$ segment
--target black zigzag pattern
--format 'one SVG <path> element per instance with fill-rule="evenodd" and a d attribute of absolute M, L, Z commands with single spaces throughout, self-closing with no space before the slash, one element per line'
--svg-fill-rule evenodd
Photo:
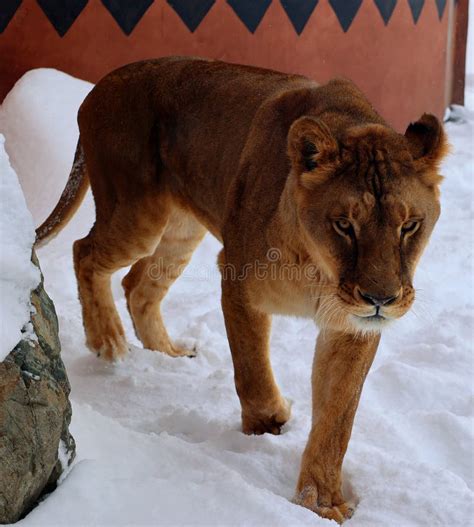
<path fill-rule="evenodd" d="M 425 1 L 426 0 L 408 0 L 409 5 L 411 10 L 414 22 L 417 23 L 424 5 Z"/>
<path fill-rule="evenodd" d="M 312 14 L 319 0 L 281 0 L 281 4 L 288 16 L 298 35 L 301 34 L 308 20 Z"/>
<path fill-rule="evenodd" d="M 167 2 L 174 10 L 191 32 L 195 31 L 216 1 L 214 0 L 167 0 Z"/>
<path fill-rule="evenodd" d="M 378 10 L 385 25 L 388 25 L 398 3 L 403 1 L 408 3 L 414 23 L 418 23 L 424 7 L 427 3 L 426 0 L 322 0 L 328 1 L 344 32 L 348 31 L 356 18 L 363 2 L 373 2 Z M 54 28 L 61 37 L 65 35 L 87 4 L 89 0 L 37 0 L 38 4 Z M 154 0 L 102 0 L 103 4 L 126 35 L 131 34 Z M 191 32 L 195 31 L 215 4 L 216 0 L 166 0 L 167 4 L 173 9 Z M 225 0 L 249 31 L 254 34 L 273 0 Z M 281 5 L 298 35 L 302 33 L 319 3 L 319 0 L 279 0 Z M 22 0 L 0 0 L 0 34 L 4 31 L 22 3 Z M 442 20 L 449 0 L 434 0 L 440 21 Z M 456 7 L 459 0 L 452 0 Z"/>
<path fill-rule="evenodd" d="M 397 3 L 397 0 L 374 0 L 375 4 L 381 15 L 385 25 L 387 25 L 392 15 Z"/>
<path fill-rule="evenodd" d="M 144 14 L 153 2 L 155 0 L 135 0 L 131 2 L 128 0 L 102 0 L 103 5 L 106 7 L 122 30 L 126 35 L 130 35 L 133 30 Z"/>
<path fill-rule="evenodd" d="M 22 0 L 3 0 L 0 9 L 0 33 L 2 33 L 6 28 L 8 24 L 13 17 L 17 10 Z"/>
<path fill-rule="evenodd" d="M 436 5 L 438 10 L 439 18 L 441 20 L 446 6 L 447 0 L 434 0 L 436 1 Z"/>
<path fill-rule="evenodd" d="M 227 0 L 227 2 L 232 8 L 237 15 L 251 33 L 254 33 L 261 21 L 272 1 L 273 0 Z"/>
<path fill-rule="evenodd" d="M 347 32 L 351 25 L 362 3 L 362 0 L 328 0 L 337 17 L 342 28 L 344 32 Z"/>
<path fill-rule="evenodd" d="M 57 32 L 61 37 L 65 35 L 88 2 L 88 0 L 70 0 L 66 1 L 62 0 L 36 0 L 45 14 Z"/>

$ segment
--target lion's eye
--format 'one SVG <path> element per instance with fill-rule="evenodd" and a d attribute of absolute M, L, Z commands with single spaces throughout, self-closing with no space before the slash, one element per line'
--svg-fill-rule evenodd
<path fill-rule="evenodd" d="M 411 234 L 413 233 L 419 228 L 420 222 L 413 220 L 409 220 L 411 221 L 408 221 L 402 226 L 401 231 L 403 235 Z"/>
<path fill-rule="evenodd" d="M 333 226 L 336 231 L 340 234 L 345 236 L 350 235 L 353 230 L 353 229 L 352 225 L 350 221 L 346 219 L 339 219 L 333 221 Z"/>

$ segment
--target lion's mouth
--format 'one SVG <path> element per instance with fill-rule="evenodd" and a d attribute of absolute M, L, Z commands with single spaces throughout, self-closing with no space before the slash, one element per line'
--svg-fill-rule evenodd
<path fill-rule="evenodd" d="M 371 315 L 353 315 L 353 322 L 358 330 L 365 332 L 367 331 L 371 332 L 379 332 L 389 324 L 393 319 L 390 317 L 385 316 L 377 312 Z"/>
<path fill-rule="evenodd" d="M 388 317 L 385 316 L 381 311 L 382 311 L 380 306 L 375 306 L 375 311 L 373 314 L 367 315 L 355 315 L 359 318 L 363 319 L 363 321 L 368 322 L 381 322 L 386 321 Z"/>
<path fill-rule="evenodd" d="M 364 320 L 365 321 L 381 322 L 387 320 L 387 318 L 379 313 L 376 313 L 376 314 L 365 316 L 363 316 L 355 315 L 359 318 Z"/>

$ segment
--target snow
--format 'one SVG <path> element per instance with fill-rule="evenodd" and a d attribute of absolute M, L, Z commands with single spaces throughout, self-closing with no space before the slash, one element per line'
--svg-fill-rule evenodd
<path fill-rule="evenodd" d="M 30 293 L 39 283 L 40 273 L 31 261 L 31 253 L 34 240 L 34 225 L 17 177 L 11 166 L 4 146 L 5 138 L 0 133 L 0 322 L 0 361 L 1 363 L 20 340 L 28 335 L 32 336 L 32 328 L 29 322 L 31 306 L 30 301 Z"/>
<path fill-rule="evenodd" d="M 91 84 L 77 79 L 53 69 L 42 69 L 28 71 L 15 85 L 13 90 L 7 95 L 0 109 L 0 129 L 10 145 L 14 144 L 16 148 L 7 147 L 12 167 L 17 173 L 36 226 L 42 223 L 49 214 L 61 195 L 64 174 L 69 174 L 71 166 L 70 154 L 76 149 L 78 131 L 76 120 L 77 109 L 91 88 Z M 41 91 L 37 91 L 37 85 L 41 85 Z"/>
<path fill-rule="evenodd" d="M 282 435 L 246 436 L 240 432 L 240 410 L 233 384 L 233 372 L 220 304 L 220 282 L 215 263 L 220 244 L 208 235 L 196 252 L 189 268 L 173 287 L 164 304 L 164 317 L 172 337 L 198 349 L 197 358 L 173 358 L 141 349 L 133 333 L 120 284 L 124 271 L 113 278 L 113 292 L 133 350 L 125 361 L 114 366 L 103 363 L 86 350 L 71 258 L 71 242 L 87 233 L 93 221 L 93 206 L 89 197 L 66 229 L 38 253 L 45 277 L 45 286 L 55 303 L 59 318 L 63 356 L 72 386 L 72 430 L 78 449 L 76 462 L 57 490 L 19 523 L 23 525 L 217 525 L 329 525 L 327 521 L 291 503 L 301 456 L 309 432 L 311 411 L 310 376 L 316 329 L 310 321 L 275 317 L 272 341 L 272 361 L 281 392 L 293 402 L 293 414 Z M 446 126 L 454 150 L 443 166 L 442 215 L 417 274 L 418 300 L 413 311 L 384 334 L 375 362 L 366 382 L 344 466 L 344 492 L 359 504 L 350 526 L 466 526 L 472 524 L 474 475 L 473 458 L 473 214 L 473 171 L 474 85 L 469 86 L 467 108 L 456 108 L 457 121 Z M 29 72 L 12 91 L 0 111 L 0 119 L 7 139 L 6 146 L 17 170 L 35 218 L 42 219 L 54 205 L 67 178 L 77 138 L 75 118 L 80 99 L 92 86 L 51 70 Z M 41 191 L 45 204 L 36 200 Z M 35 145 L 29 152 L 24 145 Z"/>

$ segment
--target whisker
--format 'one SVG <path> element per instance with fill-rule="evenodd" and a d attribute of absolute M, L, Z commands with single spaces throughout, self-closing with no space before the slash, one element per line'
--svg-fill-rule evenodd
<path fill-rule="evenodd" d="M 428 307 L 421 304 L 416 305 L 416 304 L 412 306 L 411 311 L 416 316 L 421 320 L 430 323 L 428 324 L 432 324 L 434 323 L 434 319 L 432 314 Z"/>

